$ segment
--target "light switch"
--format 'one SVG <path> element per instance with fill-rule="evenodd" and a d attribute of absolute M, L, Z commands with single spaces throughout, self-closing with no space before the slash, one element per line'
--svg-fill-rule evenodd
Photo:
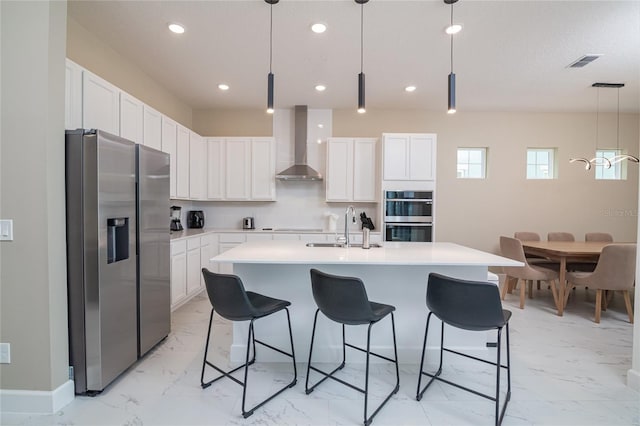
<path fill-rule="evenodd" d="M 0 220 L 0 240 L 12 241 L 13 239 L 13 220 Z"/>
<path fill-rule="evenodd" d="M 11 362 L 10 349 L 10 343 L 0 343 L 0 364 L 10 364 Z"/>

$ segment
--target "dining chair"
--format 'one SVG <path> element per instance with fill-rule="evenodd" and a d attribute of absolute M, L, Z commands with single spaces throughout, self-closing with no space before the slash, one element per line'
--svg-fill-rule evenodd
<path fill-rule="evenodd" d="M 541 237 L 538 233 L 529 231 L 519 231 L 514 233 L 514 238 L 524 242 L 531 241 L 541 241 Z M 542 265 L 546 265 L 549 267 L 555 267 L 558 263 L 550 260 L 543 256 L 535 255 L 526 255 L 527 260 L 531 264 Z M 536 280 L 536 286 L 539 291 L 540 289 L 540 282 Z"/>
<path fill-rule="evenodd" d="M 575 238 L 573 234 L 568 232 L 550 232 L 547 236 L 547 240 L 550 241 L 559 241 L 574 242 Z"/>
<path fill-rule="evenodd" d="M 228 378 L 242 386 L 242 414 L 244 418 L 251 416 L 255 410 L 271 400 L 287 389 L 295 386 L 297 379 L 297 373 L 290 317 L 288 307 L 292 304 L 288 301 L 273 298 L 246 290 L 239 276 L 213 273 L 202 267 L 207 294 L 212 306 L 204 353 L 202 369 L 200 381 L 202 389 L 206 389 L 214 382 L 224 377 Z M 256 343 L 291 358 L 293 378 L 290 382 L 281 387 L 261 402 L 248 409 L 245 408 L 245 404 L 248 382 L 248 376 L 249 366 L 256 362 Z M 229 371 L 225 371 L 212 363 L 207 358 L 214 311 L 222 317 L 231 321 L 249 321 L 245 363 Z M 270 345 L 255 337 L 254 326 L 254 321 L 282 311 L 286 313 L 291 349 L 290 353 Z M 207 366 L 222 374 L 210 381 L 204 382 L 205 370 Z M 242 381 L 230 375 L 244 367 L 244 377 Z M 251 348 L 253 353 L 251 361 L 250 358 Z"/>
<path fill-rule="evenodd" d="M 525 263 L 523 267 L 502 267 L 506 275 L 505 283 L 501 291 L 501 297 L 503 301 L 508 289 L 508 285 L 511 279 L 516 279 L 516 283 L 523 279 L 523 284 L 520 289 L 520 308 L 524 310 L 525 300 L 525 289 L 527 281 L 529 285 L 529 297 L 532 298 L 532 281 L 547 281 L 551 288 L 554 300 L 558 305 L 558 299 L 555 281 L 559 279 L 558 271 L 540 266 L 530 265 L 524 253 L 522 242 L 515 238 L 500 236 L 500 247 L 502 256 Z"/>
<path fill-rule="evenodd" d="M 598 232 L 593 232 L 589 233 L 585 233 L 585 241 L 588 242 L 612 242 L 614 241 L 612 235 L 608 233 Z"/>
<path fill-rule="evenodd" d="M 582 285 L 596 290 L 595 313 L 595 322 L 599 324 L 601 315 L 603 290 L 616 291 L 620 291 L 624 294 L 625 305 L 630 323 L 633 323 L 633 311 L 631 305 L 629 290 L 632 290 L 635 282 L 636 250 L 636 244 L 611 244 L 604 247 L 600 256 L 597 264 L 593 272 L 571 272 L 567 273 L 567 281 L 571 286 Z M 567 303 L 569 292 L 567 292 L 564 303 Z"/>

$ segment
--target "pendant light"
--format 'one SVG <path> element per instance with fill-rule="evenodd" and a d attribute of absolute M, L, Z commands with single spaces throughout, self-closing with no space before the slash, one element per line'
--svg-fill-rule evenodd
<path fill-rule="evenodd" d="M 450 37 L 450 73 L 448 76 L 448 114 L 454 114 L 456 111 L 456 77 L 453 71 L 453 39 L 455 33 L 451 32 Z M 450 27 L 453 27 L 453 4 L 459 0 L 444 0 L 444 3 L 451 5 L 450 23 Z"/>
<path fill-rule="evenodd" d="M 273 114 L 274 110 L 274 75 L 272 72 L 272 44 L 273 16 L 273 12 L 272 8 L 274 4 L 278 4 L 279 0 L 265 0 L 266 3 L 270 5 L 270 23 L 269 46 L 269 67 L 268 82 L 267 105 L 267 113 Z"/>
<path fill-rule="evenodd" d="M 361 6 L 361 27 L 360 38 L 361 43 L 360 48 L 361 58 L 361 68 L 360 72 L 358 76 L 358 106 L 357 113 L 366 113 L 365 100 L 365 75 L 363 71 L 363 12 L 364 4 L 370 0 L 355 0 L 355 2 Z"/>
<path fill-rule="evenodd" d="M 618 154 L 611 158 L 601 157 L 594 157 L 589 160 L 585 158 L 570 158 L 569 163 L 580 162 L 585 163 L 585 170 L 590 170 L 593 165 L 602 165 L 605 169 L 609 169 L 615 164 L 625 160 L 635 163 L 639 163 L 640 159 L 634 156 L 625 154 Z M 624 87 L 624 83 L 592 83 L 592 87 L 597 87 L 596 118 L 596 155 L 598 148 L 599 122 L 599 92 L 600 88 L 615 88 L 618 90 L 617 95 L 617 112 L 616 117 L 617 121 L 616 136 L 616 154 L 619 150 L 620 104 L 619 94 L 620 88 Z"/>

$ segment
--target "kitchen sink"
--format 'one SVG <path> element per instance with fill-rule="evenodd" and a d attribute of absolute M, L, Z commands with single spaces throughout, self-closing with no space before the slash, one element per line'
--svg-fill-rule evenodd
<path fill-rule="evenodd" d="M 316 243 L 312 242 L 305 245 L 308 247 L 319 247 L 340 248 L 345 248 L 346 246 L 345 244 L 339 243 Z M 357 248 L 361 248 L 363 244 L 351 244 L 350 247 Z M 370 248 L 378 248 L 382 247 L 381 245 L 377 244 L 370 244 Z"/>

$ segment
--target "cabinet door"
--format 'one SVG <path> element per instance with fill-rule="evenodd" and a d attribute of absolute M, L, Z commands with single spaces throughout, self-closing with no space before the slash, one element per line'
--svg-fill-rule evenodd
<path fill-rule="evenodd" d="M 177 124 L 172 120 L 163 116 L 162 119 L 162 150 L 170 155 L 170 198 L 176 198 L 177 168 Z"/>
<path fill-rule="evenodd" d="M 225 197 L 225 145 L 223 139 L 215 138 L 209 138 L 206 140 L 207 148 L 207 198 L 211 200 L 223 200 Z"/>
<path fill-rule="evenodd" d="M 430 135 L 414 135 L 410 137 L 409 162 L 410 180 L 435 180 L 435 173 L 434 162 L 435 158 L 434 154 L 435 144 L 434 138 Z"/>
<path fill-rule="evenodd" d="M 189 195 L 190 199 L 204 199 L 206 194 L 206 186 L 207 182 L 206 169 L 206 146 L 203 138 L 193 132 L 190 132 L 189 153 L 190 158 L 189 165 Z"/>
<path fill-rule="evenodd" d="M 383 180 L 405 180 L 409 179 L 409 165 L 408 161 L 409 157 L 409 136 L 403 135 L 385 135 L 383 142 Z"/>
<path fill-rule="evenodd" d="M 186 288 L 186 252 L 179 253 L 181 254 L 172 255 L 171 260 L 171 305 L 173 306 L 185 298 L 187 293 Z"/>
<path fill-rule="evenodd" d="M 125 92 L 120 92 L 120 136 L 136 143 L 143 143 L 143 103 Z"/>
<path fill-rule="evenodd" d="M 93 128 L 103 130 L 118 136 L 119 133 L 119 89 L 97 76 L 85 70 L 83 72 L 82 97 L 82 122 L 84 128 Z"/>
<path fill-rule="evenodd" d="M 250 197 L 250 140 L 243 138 L 230 138 L 226 140 L 225 149 L 226 163 L 225 184 L 226 200 L 248 200 Z"/>
<path fill-rule="evenodd" d="M 332 138 L 327 141 L 326 192 L 326 201 L 351 201 L 353 196 L 353 139 L 343 138 Z"/>
<path fill-rule="evenodd" d="M 201 268 L 206 268 L 212 272 L 218 272 L 218 263 L 210 262 L 210 259 L 218 255 L 219 249 L 219 242 L 218 235 L 214 234 L 209 234 L 201 238 Z M 204 278 L 201 273 L 201 285 L 203 288 L 205 287 Z"/>
<path fill-rule="evenodd" d="M 180 125 L 177 125 L 176 156 L 176 198 L 189 199 L 189 130 Z"/>
<path fill-rule="evenodd" d="M 82 128 L 82 68 L 70 60 L 66 59 L 65 66 L 65 129 L 75 129 Z"/>
<path fill-rule="evenodd" d="M 200 247 L 187 251 L 187 294 L 189 295 L 193 294 L 197 292 L 201 289 L 201 281 L 200 277 L 201 271 L 200 264 L 201 258 Z"/>
<path fill-rule="evenodd" d="M 142 141 L 144 145 L 158 150 L 162 150 L 162 115 L 157 111 L 147 105 L 143 105 L 143 137 Z"/>
<path fill-rule="evenodd" d="M 273 138 L 262 138 L 258 139 L 252 139 L 251 144 L 251 200 L 275 200 L 275 143 Z"/>
<path fill-rule="evenodd" d="M 376 158 L 376 139 L 355 139 L 353 143 L 353 201 L 368 202 L 375 202 L 377 197 Z"/>

